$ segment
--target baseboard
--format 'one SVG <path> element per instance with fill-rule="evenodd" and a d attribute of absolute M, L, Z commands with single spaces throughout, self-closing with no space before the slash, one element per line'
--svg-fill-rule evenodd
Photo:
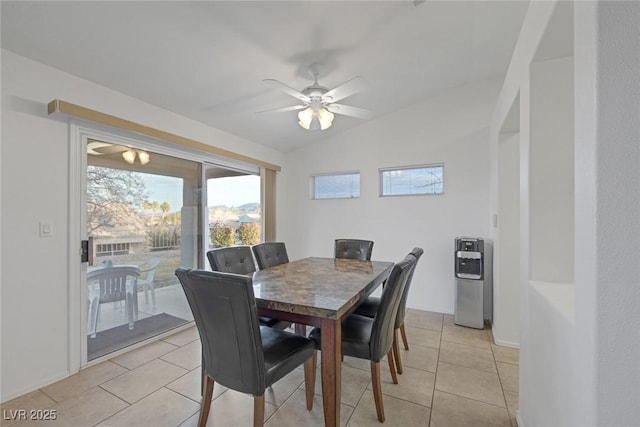
<path fill-rule="evenodd" d="M 505 341 L 497 339 L 496 340 L 494 335 L 494 343 L 497 345 L 514 348 L 519 349 L 520 347 L 520 343 L 514 342 Z"/>
<path fill-rule="evenodd" d="M 520 410 L 517 410 L 516 413 L 516 422 L 518 427 L 524 427 L 524 422 L 522 421 L 521 414 Z"/>
<path fill-rule="evenodd" d="M 61 380 L 67 378 L 71 375 L 69 371 L 65 371 L 64 373 L 59 373 L 36 383 L 32 385 L 26 386 L 19 389 L 11 392 L 6 395 L 2 395 L 1 402 L 4 403 L 28 393 L 41 389 L 45 387 Z"/>

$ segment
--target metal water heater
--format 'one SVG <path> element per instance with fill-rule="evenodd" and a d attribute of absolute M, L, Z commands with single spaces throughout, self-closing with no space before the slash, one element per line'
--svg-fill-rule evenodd
<path fill-rule="evenodd" d="M 454 308 L 455 312 L 454 319 L 455 324 L 474 328 L 483 329 L 485 320 L 492 321 L 492 247 L 491 242 L 480 238 L 458 237 L 455 241 L 455 287 Z"/>

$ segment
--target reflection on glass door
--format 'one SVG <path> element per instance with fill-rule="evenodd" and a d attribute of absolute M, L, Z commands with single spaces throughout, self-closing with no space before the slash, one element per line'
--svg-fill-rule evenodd
<path fill-rule="evenodd" d="M 261 181 L 259 174 L 226 168 L 221 166 L 207 164 L 205 167 L 207 203 L 207 222 L 209 230 L 209 237 L 206 241 L 205 251 L 220 247 L 243 245 L 251 246 L 260 243 L 262 234 Z"/>
<path fill-rule="evenodd" d="M 201 163 L 90 139 L 87 148 L 87 232 L 89 243 L 89 258 L 87 272 L 87 359 L 91 360 L 186 324 L 194 319 L 174 271 L 178 266 L 199 267 L 201 240 L 200 213 Z"/>

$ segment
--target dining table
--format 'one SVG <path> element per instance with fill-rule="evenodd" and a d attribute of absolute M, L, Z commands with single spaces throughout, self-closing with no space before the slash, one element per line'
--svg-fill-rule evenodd
<path fill-rule="evenodd" d="M 321 349 L 322 353 L 321 376 L 325 427 L 336 427 L 340 425 L 341 389 L 341 365 L 342 361 L 341 340 L 341 321 L 348 315 L 389 276 L 394 263 L 381 261 L 364 261 L 349 259 L 309 257 L 257 271 L 253 275 L 254 292 L 259 315 L 293 322 L 297 325 L 308 325 L 322 328 Z"/>

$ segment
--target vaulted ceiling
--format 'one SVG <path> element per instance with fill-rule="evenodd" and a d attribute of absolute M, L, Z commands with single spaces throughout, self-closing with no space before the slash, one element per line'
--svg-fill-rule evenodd
<path fill-rule="evenodd" d="M 309 144 L 364 123 L 363 119 L 336 115 L 332 127 L 324 131 L 306 131 L 299 126 L 295 111 L 260 114 L 256 112 L 298 104 L 296 99 L 264 83 L 262 79 L 277 79 L 299 90 L 311 84 L 308 68 L 314 61 L 325 65 L 318 81 L 331 89 L 359 75 L 368 83 L 366 89 L 341 101 L 345 104 L 375 110 L 374 118 L 414 104 L 451 88 L 505 74 L 528 6 L 526 1 L 427 1 L 316 1 L 114 2 L 106 1 L 61 2 L 1 1 L 1 39 L 3 48 L 155 105 L 264 145 L 285 151 Z"/>

